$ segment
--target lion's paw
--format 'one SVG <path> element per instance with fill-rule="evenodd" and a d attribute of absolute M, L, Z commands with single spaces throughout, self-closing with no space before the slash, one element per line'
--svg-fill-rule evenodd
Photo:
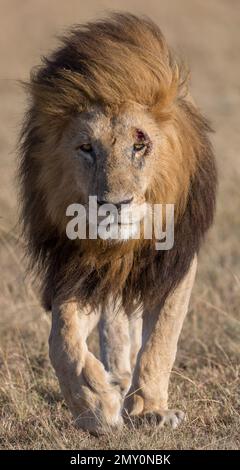
<path fill-rule="evenodd" d="M 152 426 L 158 426 L 160 427 L 169 426 L 173 429 L 176 429 L 179 425 L 185 418 L 185 413 L 180 410 L 172 409 L 174 410 L 157 410 L 145 412 L 139 415 L 130 416 L 131 419 L 136 425 L 149 424 Z"/>

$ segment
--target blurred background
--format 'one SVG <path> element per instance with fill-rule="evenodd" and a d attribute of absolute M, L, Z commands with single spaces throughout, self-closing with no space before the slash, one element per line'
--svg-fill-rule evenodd
<path fill-rule="evenodd" d="M 240 163 L 239 159 L 240 139 L 239 125 L 240 115 L 240 2 L 236 0 L 67 0 L 0 0 L 0 203 L 0 345 L 0 404 L 2 419 L 0 434 L 0 447 L 5 448 L 191 448 L 239 448 L 239 402 L 240 264 Z M 212 138 L 215 149 L 219 174 L 218 206 L 215 224 L 209 233 L 201 253 L 197 279 L 192 298 L 191 308 L 182 334 L 177 362 L 173 372 L 170 394 L 171 402 L 188 410 L 188 420 L 184 427 L 174 434 L 170 431 L 146 430 L 142 432 L 132 429 L 119 436 L 110 436 L 98 440 L 72 428 L 71 419 L 59 393 L 57 383 L 48 360 L 47 342 L 50 320 L 40 307 L 30 279 L 25 276 L 25 262 L 22 255 L 22 243 L 18 236 L 17 219 L 16 146 L 27 98 L 17 80 L 28 80 L 30 69 L 39 64 L 41 56 L 46 54 L 57 45 L 56 35 L 63 33 L 70 25 L 105 15 L 109 9 L 148 15 L 159 25 L 173 49 L 184 59 L 191 69 L 191 91 L 199 107 L 212 123 L 215 133 Z"/>

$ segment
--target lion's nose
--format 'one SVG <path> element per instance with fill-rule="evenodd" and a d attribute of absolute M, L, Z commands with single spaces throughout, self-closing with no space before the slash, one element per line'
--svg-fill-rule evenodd
<path fill-rule="evenodd" d="M 119 201 L 115 202 L 109 200 L 103 199 L 99 200 L 98 198 L 97 202 L 99 206 L 100 204 L 100 206 L 104 204 L 111 204 L 115 205 L 115 207 L 119 210 L 121 209 L 121 205 L 128 204 L 129 204 L 133 201 L 133 197 Z"/>

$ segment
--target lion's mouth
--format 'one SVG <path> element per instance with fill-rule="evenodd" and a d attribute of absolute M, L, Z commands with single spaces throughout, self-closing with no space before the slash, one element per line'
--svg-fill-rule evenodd
<path fill-rule="evenodd" d="M 142 204 L 131 204 L 127 205 L 119 211 L 117 210 L 113 211 L 99 212 L 99 210 L 97 214 L 89 211 L 88 216 L 88 221 L 89 225 L 93 226 L 95 231 L 97 230 L 99 236 L 104 239 L 117 240 L 126 240 L 134 238 L 140 238 L 141 234 L 142 223 L 147 215 L 148 213 L 148 208 L 146 203 Z"/>

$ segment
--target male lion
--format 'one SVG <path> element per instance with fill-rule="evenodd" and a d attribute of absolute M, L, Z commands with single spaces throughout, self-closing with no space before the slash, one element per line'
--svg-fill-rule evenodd
<path fill-rule="evenodd" d="M 187 90 L 187 78 L 171 53 L 160 30 L 148 19 L 128 14 L 114 14 L 108 19 L 75 27 L 62 41 L 62 46 L 49 57 L 44 59 L 41 67 L 33 72 L 29 86 L 31 103 L 23 128 L 20 173 L 23 229 L 31 258 L 31 266 L 36 269 L 41 280 L 43 305 L 52 310 L 52 328 L 49 341 L 50 358 L 57 375 L 63 394 L 79 426 L 94 433 L 104 432 L 110 427 L 120 427 L 124 413 L 140 422 L 150 418 L 161 425 L 169 423 L 174 429 L 184 417 L 183 411 L 168 409 L 168 384 L 177 349 L 177 343 L 187 309 L 196 271 L 196 258 L 202 238 L 212 222 L 215 204 L 216 174 L 213 154 L 208 135 L 210 127 L 194 104 Z M 175 205 L 174 244 L 170 250 L 156 250 L 153 239 L 103 240 L 71 240 L 66 236 L 67 208 L 71 203 L 80 203 L 87 207 L 90 196 L 95 195 L 99 206 L 106 202 L 116 204 L 120 212 L 127 207 L 142 221 L 146 203 L 171 203 Z M 100 332 L 101 362 L 88 350 L 87 337 L 98 323 Z"/>

